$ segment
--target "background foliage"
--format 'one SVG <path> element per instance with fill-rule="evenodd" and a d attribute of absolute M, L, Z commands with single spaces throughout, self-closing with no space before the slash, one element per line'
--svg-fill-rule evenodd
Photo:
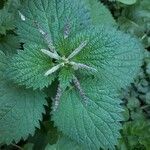
<path fill-rule="evenodd" d="M 121 138 L 118 143 L 116 149 L 121 150 L 150 150 L 150 52 L 149 54 L 150 48 L 150 0 L 100 0 L 111 12 L 115 20 L 113 20 L 111 14 L 107 15 L 107 19 L 104 17 L 100 19 L 96 19 L 100 16 L 107 14 L 102 8 L 105 7 L 101 4 L 97 5 L 91 0 L 86 0 L 92 12 L 93 18 L 93 22 L 96 24 L 100 24 L 103 20 L 107 25 L 111 25 L 124 31 L 131 34 L 136 37 L 142 42 L 145 49 L 144 63 L 138 76 L 134 82 L 129 86 L 127 90 L 120 91 L 122 96 L 123 104 L 122 104 L 125 109 L 123 114 L 126 120 L 122 122 L 123 128 L 121 131 Z M 23 140 L 23 139 L 16 144 L 4 145 L 2 144 L 0 149 L 5 150 L 21 149 L 26 150 L 56 150 L 68 150 L 73 144 L 73 150 L 80 150 L 85 149 L 67 137 L 65 137 L 53 126 L 53 122 L 48 121 L 50 116 L 43 110 L 38 110 L 43 113 L 43 120 L 41 123 L 40 129 L 37 128 L 34 136 L 30 136 L 27 140 Z M 21 5 L 24 0 L 0 0 L 0 49 L 9 57 L 7 53 L 12 54 L 16 53 L 16 49 L 22 49 L 22 44 L 16 33 L 15 20 L 16 16 Z M 52 105 L 51 104 L 51 100 L 47 97 L 48 103 L 44 103 L 46 110 L 46 112 L 50 111 L 48 106 Z M 52 90 L 50 91 L 55 91 L 57 83 L 53 83 Z M 2 62 L 5 54 L 1 53 L 0 56 Z M 15 96 L 20 96 L 20 94 L 26 94 L 22 89 L 21 92 Z M 7 85 L 11 83 L 4 83 L 4 88 L 8 88 Z M 54 92 L 49 93 L 47 90 L 47 92 L 50 96 L 54 94 Z M 40 114 L 35 113 L 39 118 L 41 118 Z M 38 127 L 36 120 L 34 125 Z M 102 11 L 97 11 L 100 7 Z M 21 132 L 20 128 L 17 133 Z M 28 128 L 32 130 L 32 126 Z M 11 94 L 12 89 L 9 89 Z M 16 91 L 14 87 L 13 92 Z M 40 96 L 38 98 L 40 103 Z M 96 7 L 98 9 L 92 9 Z"/>

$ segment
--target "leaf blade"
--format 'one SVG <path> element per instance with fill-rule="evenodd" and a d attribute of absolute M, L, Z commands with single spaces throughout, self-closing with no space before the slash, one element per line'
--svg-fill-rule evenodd
<path fill-rule="evenodd" d="M 7 70 L 8 77 L 20 85 L 24 85 L 28 88 L 39 89 L 37 88 L 42 89 L 45 87 L 46 87 L 51 84 L 55 77 L 55 75 L 54 73 L 48 77 L 44 76 L 45 72 L 51 68 L 53 66 L 52 59 L 40 51 L 41 47 L 40 47 L 36 45 L 28 45 L 30 46 L 25 46 L 25 50 L 21 51 L 23 50 L 18 51 L 18 54 L 16 54 L 12 57 L 11 62 Z"/>
<path fill-rule="evenodd" d="M 44 106 L 42 105 L 46 105 L 45 95 L 42 91 L 37 91 L 27 90 L 21 87 L 17 87 L 16 85 L 11 82 L 10 82 L 5 79 L 1 79 L 0 90 L 0 124 L 1 128 L 0 129 L 0 143 L 4 143 L 9 144 L 13 141 L 18 142 L 21 138 L 26 139 L 29 135 L 29 134 L 33 135 L 36 127 L 40 128 L 39 127 L 39 120 L 42 120 L 42 113 L 45 113 Z"/>
<path fill-rule="evenodd" d="M 26 17 L 26 21 L 24 21 L 20 22 L 20 19 L 17 20 L 18 32 L 23 42 L 28 43 L 38 43 L 46 47 L 42 47 L 47 49 L 47 45 L 41 36 L 39 32 L 33 22 L 35 21 L 39 23 L 42 28 L 42 30 L 52 37 L 53 41 L 55 42 L 55 41 L 59 35 L 64 35 L 64 30 L 65 26 L 69 23 L 70 29 L 70 34 L 74 33 L 76 30 L 80 30 L 88 24 L 90 23 L 89 19 L 89 15 L 86 8 L 83 4 L 85 3 L 78 0 L 65 0 L 57 1 L 53 0 L 49 1 L 50 0 L 46 0 L 43 2 L 42 0 L 34 1 L 36 0 L 31 1 L 27 0 L 24 4 L 21 13 Z"/>
<path fill-rule="evenodd" d="M 12 142 L 17 142 L 22 139 L 26 139 L 29 135 L 33 135 L 35 130 L 35 127 L 39 127 L 39 121 L 42 120 L 42 113 L 45 113 L 44 105 L 48 105 L 45 99 L 45 94 L 39 90 L 33 91 L 30 89 L 26 89 L 15 84 L 6 77 L 6 68 L 8 68 L 9 60 L 10 58 L 5 55 L 1 50 L 0 52 L 0 127 L 1 125 L 0 132 L 0 143 L 10 144 Z"/>
<path fill-rule="evenodd" d="M 87 95 L 89 101 L 87 106 L 85 106 L 82 102 L 81 96 L 79 95 L 77 91 L 74 90 L 74 88 L 69 89 L 62 97 L 59 107 L 57 111 L 53 113 L 53 117 L 52 118 L 57 126 L 60 131 L 61 129 L 61 131 L 72 139 L 76 141 L 90 150 L 95 149 L 99 149 L 99 147 L 101 147 L 107 149 L 107 148 L 114 149 L 114 145 L 117 144 L 117 139 L 119 136 L 119 130 L 121 127 L 119 123 L 122 119 L 120 113 L 122 110 L 120 104 L 120 100 L 118 100 L 109 90 L 107 86 L 107 88 L 103 84 L 103 86 L 96 80 L 90 79 L 88 79 L 81 82 L 81 85 L 85 91 Z M 89 82 L 91 85 L 91 87 L 88 86 Z"/>
<path fill-rule="evenodd" d="M 105 82 L 112 85 L 112 86 L 116 86 L 117 89 L 123 88 L 130 84 L 137 75 L 139 72 L 143 61 L 143 57 L 144 49 L 137 39 L 132 37 L 113 28 L 101 26 L 97 28 L 95 28 L 95 27 L 78 34 L 77 35 L 73 40 L 74 43 L 78 44 L 78 41 L 83 40 L 87 40 L 87 38 L 90 42 L 89 43 L 80 53 L 74 60 L 75 62 L 79 62 L 94 68 L 98 70 L 97 77 L 101 79 L 102 82 Z M 84 74 L 85 70 L 83 73 L 83 71 L 80 73 Z"/>

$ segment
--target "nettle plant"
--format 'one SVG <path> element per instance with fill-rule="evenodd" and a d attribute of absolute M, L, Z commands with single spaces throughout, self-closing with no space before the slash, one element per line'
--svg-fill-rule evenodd
<path fill-rule="evenodd" d="M 120 122 L 123 121 L 121 102 L 119 98 L 119 92 L 121 88 L 124 88 L 131 83 L 138 72 L 142 63 L 143 49 L 139 41 L 129 35 L 117 30 L 117 25 L 106 8 L 101 4 L 96 1 L 80 0 L 26 0 L 19 12 L 16 20 L 17 34 L 23 44 L 23 50 L 19 50 L 15 53 L 9 55 L 4 52 L 0 51 L 0 77 L 1 81 L 0 88 L 0 143 L 10 144 L 12 142 L 18 142 L 21 138 L 26 139 L 30 134 L 33 135 L 36 127 L 40 127 L 39 121 L 42 121 L 42 114 L 45 113 L 44 105 L 48 105 L 46 99 L 49 95 L 45 90 L 51 93 L 50 88 L 54 80 L 58 83 L 55 97 L 50 97 L 52 100 L 51 119 L 61 133 L 83 147 L 78 149 L 98 150 L 100 147 L 104 149 L 114 149 L 120 136 L 119 131 L 122 127 Z"/>

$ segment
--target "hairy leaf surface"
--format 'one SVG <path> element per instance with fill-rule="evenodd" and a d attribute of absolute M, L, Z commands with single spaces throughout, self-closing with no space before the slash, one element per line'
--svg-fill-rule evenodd
<path fill-rule="evenodd" d="M 73 77 L 74 71 L 69 68 L 63 68 L 60 72 L 59 76 L 60 86 L 61 88 L 65 90 L 67 86 L 69 86 L 72 81 Z"/>
<path fill-rule="evenodd" d="M 19 39 L 18 37 L 12 34 L 8 34 L 6 35 L 0 35 L 0 50 L 2 50 L 6 55 L 10 55 L 16 53 L 20 46 Z"/>
<path fill-rule="evenodd" d="M 128 35 L 109 27 L 105 27 L 101 26 L 102 27 L 92 28 L 92 27 L 87 30 L 82 31 L 71 37 L 67 39 L 60 39 L 55 47 L 60 50 L 61 56 L 67 56 L 83 42 L 88 40 L 88 44 L 83 48 L 79 54 L 72 58 L 72 61 L 84 64 L 93 68 L 97 70 L 96 77 L 100 78 L 101 82 L 105 82 L 106 84 L 110 84 L 114 86 L 119 89 L 126 86 L 133 81 L 134 78 L 137 74 L 142 63 L 143 53 L 143 49 L 141 44 L 136 39 L 129 36 Z M 47 70 L 53 66 L 49 58 L 40 53 L 40 48 L 36 48 L 30 45 L 31 48 L 27 48 L 24 52 L 20 52 L 13 60 L 13 70 L 15 71 L 15 75 L 12 70 L 11 76 L 17 81 L 26 85 L 30 87 L 39 88 L 37 87 L 44 88 L 42 87 L 47 86 L 52 82 L 53 74 L 48 77 L 45 77 L 44 74 Z M 86 72 L 90 72 L 83 68 L 78 68 L 82 76 Z M 64 74 L 61 71 L 60 74 Z M 48 79 L 52 79 L 49 81 Z M 38 55 L 37 57 L 36 52 Z"/>
<path fill-rule="evenodd" d="M 29 134 L 34 134 L 35 128 L 35 127 L 39 127 L 39 120 L 42 120 L 42 113 L 45 113 L 44 106 L 42 106 L 46 104 L 45 95 L 40 91 L 25 90 L 25 89 L 21 87 L 17 87 L 16 85 L 11 82 L 6 81 L 6 79 L 4 80 L 1 79 L 0 82 L 0 143 L 5 143 L 10 144 L 13 140 L 17 142 L 22 138 L 25 139 L 27 138 Z"/>
<path fill-rule="evenodd" d="M 53 80 L 55 76 L 55 74 L 51 75 L 52 76 L 45 77 L 44 75 L 47 70 L 53 66 L 52 61 L 51 59 L 40 51 L 41 48 L 36 45 L 29 45 L 31 46 L 26 46 L 24 51 L 18 51 L 18 54 L 14 55 L 7 71 L 8 72 L 8 76 L 14 80 L 16 82 L 22 85 L 27 85 L 25 86 L 29 88 L 32 87 L 35 89 L 39 88 L 41 89 L 50 84 Z"/>
<path fill-rule="evenodd" d="M 21 138 L 25 139 L 27 138 L 29 134 L 34 134 L 35 128 L 35 127 L 39 127 L 39 120 L 42 120 L 42 113 L 46 112 L 45 111 L 43 105 L 46 105 L 45 95 L 43 92 L 36 90 L 38 91 L 32 91 L 31 89 L 27 90 L 23 87 L 19 87 L 15 84 L 10 81 L 8 81 L 5 72 L 6 68 L 8 67 L 9 61 L 8 57 L 1 51 L 0 52 L 0 143 L 5 143 L 9 144 L 13 141 L 18 142 Z"/>
<path fill-rule="evenodd" d="M 45 149 L 46 150 L 54 150 L 52 149 L 57 150 L 70 150 L 68 149 L 75 150 L 87 150 L 85 149 L 84 149 L 77 143 L 66 136 L 60 136 L 56 144 L 52 145 L 48 144 Z"/>
<path fill-rule="evenodd" d="M 99 27 L 92 29 L 92 27 L 85 27 L 88 29 L 82 32 L 81 33 L 81 29 L 83 29 L 83 24 L 84 20 L 88 20 L 87 15 L 89 13 L 85 13 L 85 15 L 81 15 L 87 10 L 79 7 L 75 8 L 74 6 L 78 6 L 79 4 L 78 0 L 76 1 L 70 1 L 62 0 L 58 2 L 52 0 L 43 2 L 40 0 L 37 1 L 34 0 L 30 1 L 26 1 L 25 7 L 22 11 L 22 13 L 27 19 L 18 25 L 20 36 L 28 43 L 33 42 L 37 44 L 42 45 L 42 48 L 46 47 L 46 43 L 44 46 L 44 41 L 35 25 L 34 21 L 37 21 L 42 27 L 43 31 L 47 32 L 48 36 L 52 36 L 53 41 L 57 51 L 63 56 L 67 56 L 83 42 L 88 40 L 88 45 L 80 52 L 74 60 L 80 63 L 85 64 L 98 70 L 98 75 L 102 82 L 107 82 L 119 88 L 124 87 L 130 83 L 137 74 L 141 65 L 142 53 L 142 47 L 137 40 L 112 28 Z M 64 27 L 70 22 L 65 20 L 69 17 L 71 24 L 70 34 L 68 38 L 64 40 Z M 40 82 L 43 85 L 35 85 L 30 82 L 32 81 L 26 79 L 26 84 L 35 88 L 39 87 L 42 88 L 46 85 L 47 87 L 48 83 Z M 14 79 L 22 81 L 18 77 Z M 41 76 L 42 80 L 47 80 L 43 77 Z M 39 71 L 37 68 L 37 74 Z M 37 80 L 35 82 L 39 83 Z M 42 65 L 39 67 L 42 68 Z M 40 78 L 37 79 L 40 80 Z"/>
<path fill-rule="evenodd" d="M 134 121 L 129 121 L 127 122 L 123 125 L 122 138 L 121 138 L 119 143 L 118 148 L 119 149 L 124 146 L 125 147 L 128 149 L 140 149 L 140 145 L 144 149 L 148 150 L 150 146 L 150 121 L 148 120 L 142 119 L 138 119 Z"/>
<path fill-rule="evenodd" d="M 14 24 L 14 16 L 10 13 L 8 11 L 5 7 L 2 9 L 0 9 L 0 34 L 6 34 L 6 31 L 9 30 L 14 29 L 15 28 L 13 22 Z"/>
<path fill-rule="evenodd" d="M 23 6 L 21 13 L 25 16 L 26 20 L 24 21 L 20 21 L 20 18 L 17 22 L 18 30 L 19 35 L 23 42 L 29 43 L 34 42 L 32 43 L 36 43 L 47 46 L 43 39 L 41 35 L 37 29 L 34 21 L 38 22 L 41 27 L 49 36 L 51 35 L 53 40 L 57 39 L 58 35 L 63 35 L 64 33 L 65 28 L 68 26 L 70 30 L 70 34 L 74 33 L 76 31 L 81 30 L 81 29 L 89 24 L 89 14 L 85 8 L 82 1 L 76 0 L 43 0 L 27 0 Z"/>
<path fill-rule="evenodd" d="M 8 61 L 7 63 L 7 58 L 5 54 L 0 50 L 0 76 L 1 78 L 4 74 L 5 68 L 6 70 L 7 65 Z"/>
<path fill-rule="evenodd" d="M 108 9 L 98 0 L 85 0 L 88 7 L 90 11 L 91 17 L 93 24 L 98 25 L 100 24 L 111 25 L 115 26 L 116 24 L 116 23 L 113 17 L 112 16 L 112 15 Z"/>
<path fill-rule="evenodd" d="M 95 28 L 87 30 L 75 35 L 77 36 L 73 38 L 73 43 L 76 43 L 75 48 L 82 41 L 88 40 L 89 42 L 85 48 L 78 54 L 74 60 L 74 61 L 82 63 L 97 69 L 98 73 L 98 78 L 100 78 L 101 82 L 107 82 L 110 84 L 115 85 L 116 89 L 118 87 L 124 87 L 133 81 L 133 80 L 139 71 L 141 64 L 142 66 L 143 53 L 144 51 L 142 46 L 139 42 L 139 41 L 134 38 L 115 29 L 111 28 L 99 27 L 100 28 Z"/>
<path fill-rule="evenodd" d="M 114 149 L 114 145 L 117 144 L 117 139 L 119 136 L 120 123 L 118 122 L 122 120 L 121 114 L 120 116 L 122 110 L 120 104 L 120 100 L 116 98 L 116 94 L 114 90 L 107 87 L 98 80 L 96 78 L 95 80 L 87 78 L 86 80 L 82 80 L 81 85 L 87 96 L 87 105 L 85 105 L 81 96 L 76 89 L 72 88 L 71 88 L 63 94 L 62 98 L 61 98 L 59 107 L 57 111 L 53 113 L 53 119 L 59 130 L 60 129 L 65 134 L 72 138 L 72 139 L 77 141 L 79 143 L 85 145 L 87 149 L 92 150 L 96 150 L 100 147 L 107 149 L 107 148 Z"/>

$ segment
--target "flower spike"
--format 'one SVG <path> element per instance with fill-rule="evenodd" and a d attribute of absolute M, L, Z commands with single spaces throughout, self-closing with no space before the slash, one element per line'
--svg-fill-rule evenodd
<path fill-rule="evenodd" d="M 64 66 L 64 63 L 60 63 L 62 64 L 59 64 L 55 66 L 48 70 L 45 74 L 45 76 L 47 76 L 55 72 L 59 69 L 60 69 L 60 67 Z"/>
<path fill-rule="evenodd" d="M 53 42 L 51 36 L 49 35 L 45 32 L 43 30 L 37 21 L 34 21 L 35 24 L 37 28 L 44 38 L 47 43 L 50 50 L 52 52 L 56 54 L 57 54 L 57 51 L 55 49 L 55 45 L 54 47 Z"/>
<path fill-rule="evenodd" d="M 78 78 L 74 76 L 73 81 L 73 82 L 75 86 L 79 92 L 79 93 L 81 96 L 85 104 L 87 105 L 88 98 L 87 98 L 85 93 L 82 88 L 78 79 L 76 79 Z"/>
<path fill-rule="evenodd" d="M 45 49 L 41 49 L 42 52 L 48 56 L 53 59 L 55 59 L 59 60 L 61 58 L 58 54 L 54 53 L 53 53 L 50 51 Z"/>
<path fill-rule="evenodd" d="M 20 16 L 22 21 L 25 21 L 26 19 L 24 15 L 19 11 L 18 10 L 19 16 Z"/>
<path fill-rule="evenodd" d="M 87 44 L 88 43 L 87 40 L 83 42 L 79 45 L 79 47 L 74 50 L 68 57 L 67 59 L 70 59 L 77 55 Z"/>
<path fill-rule="evenodd" d="M 75 70 L 81 69 L 85 69 L 93 72 L 97 72 L 97 69 L 94 68 L 87 65 L 81 63 L 71 62 L 68 64 L 71 64 Z"/>
<path fill-rule="evenodd" d="M 64 28 L 64 39 L 68 38 L 68 37 L 70 33 L 70 24 L 68 23 L 67 22 Z"/>
<path fill-rule="evenodd" d="M 54 100 L 54 104 L 53 111 L 56 111 L 59 105 L 61 94 L 62 96 L 62 90 L 60 86 L 60 85 L 59 83 L 56 96 Z"/>

